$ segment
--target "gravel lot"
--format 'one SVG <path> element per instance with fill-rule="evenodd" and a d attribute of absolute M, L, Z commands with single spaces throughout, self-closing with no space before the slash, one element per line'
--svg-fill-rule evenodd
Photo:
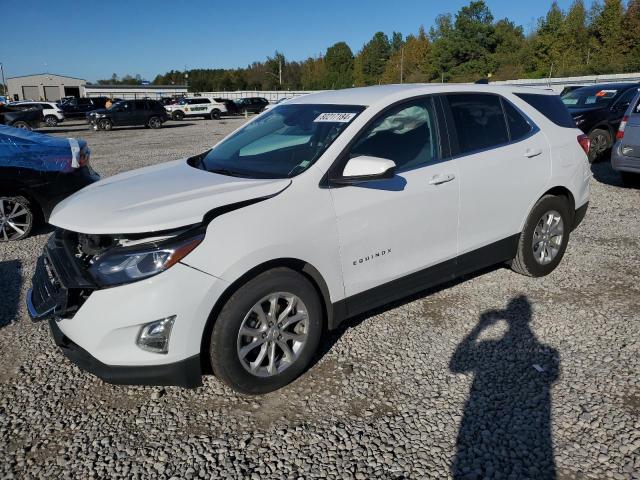
<path fill-rule="evenodd" d="M 49 233 L 45 228 L 26 241 L 0 245 L 0 478 L 357 478 L 640 478 L 640 190 L 622 188 L 616 174 L 604 163 L 595 166 L 590 210 L 583 225 L 573 233 L 563 263 L 551 276 L 536 280 L 499 267 L 350 321 L 325 338 L 323 350 L 311 370 L 288 388 L 259 398 L 236 395 L 213 377 L 206 377 L 204 387 L 194 390 L 110 386 L 72 366 L 53 345 L 46 323 L 31 324 L 23 302 L 36 259 Z M 136 128 L 94 133 L 81 123 L 66 123 L 50 131 L 62 136 L 80 136 L 90 142 L 93 166 L 104 176 L 202 151 L 244 121 L 240 119 L 209 121 L 170 122 L 159 131 Z"/>

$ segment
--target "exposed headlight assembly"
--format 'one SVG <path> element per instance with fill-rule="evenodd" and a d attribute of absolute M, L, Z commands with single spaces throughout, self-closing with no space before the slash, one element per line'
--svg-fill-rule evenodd
<path fill-rule="evenodd" d="M 117 247 L 108 250 L 94 259 L 89 269 L 90 273 L 99 286 L 113 286 L 137 281 L 153 276 L 166 270 L 180 261 L 201 243 L 204 238 L 204 232 L 191 236 L 186 237 L 182 235 L 160 242 L 138 244 L 130 247 Z"/>

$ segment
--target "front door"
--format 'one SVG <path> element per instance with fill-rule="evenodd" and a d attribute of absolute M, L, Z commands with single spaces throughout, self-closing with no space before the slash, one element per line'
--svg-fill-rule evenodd
<path fill-rule="evenodd" d="M 459 188 L 456 160 L 442 160 L 435 110 L 433 100 L 429 97 L 402 103 L 384 113 L 360 134 L 348 152 L 349 158 L 365 155 L 391 159 L 396 163 L 397 169 L 394 178 L 341 187 L 332 187 L 331 192 L 337 219 L 345 293 L 350 314 L 355 314 L 390 300 L 422 289 L 426 273 L 438 275 L 438 269 L 425 269 L 454 258 L 457 253 L 458 200 Z"/>

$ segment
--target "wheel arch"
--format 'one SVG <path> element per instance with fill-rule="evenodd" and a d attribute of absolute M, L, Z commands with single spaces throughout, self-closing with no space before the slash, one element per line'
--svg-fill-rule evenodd
<path fill-rule="evenodd" d="M 215 303 L 209 315 L 202 335 L 200 353 L 202 371 L 206 373 L 212 373 L 208 353 L 212 331 L 218 316 L 227 301 L 239 288 L 257 275 L 276 268 L 288 268 L 302 275 L 309 280 L 318 293 L 322 305 L 323 315 L 323 330 L 331 329 L 334 321 L 332 306 L 329 289 L 321 273 L 311 263 L 295 258 L 278 258 L 260 264 L 252 268 L 229 285 Z"/>
<path fill-rule="evenodd" d="M 46 220 L 46 213 L 37 197 L 33 195 L 28 187 L 19 182 L 8 182 L 4 181 L 0 183 L 0 196 L 24 196 L 33 206 L 33 213 L 36 214 L 36 221 L 40 222 Z"/>
<path fill-rule="evenodd" d="M 531 212 L 540 199 L 546 195 L 550 195 L 562 197 L 566 198 L 569 205 L 572 227 L 573 225 L 576 213 L 575 197 L 574 196 L 570 189 L 562 185 L 558 185 L 553 187 L 549 188 L 540 195 L 536 199 L 530 206 L 525 217 L 522 222 L 520 229 L 521 233 Z"/>

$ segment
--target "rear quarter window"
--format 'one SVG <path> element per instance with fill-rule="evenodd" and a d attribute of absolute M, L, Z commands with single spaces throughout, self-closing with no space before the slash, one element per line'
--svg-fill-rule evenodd
<path fill-rule="evenodd" d="M 515 95 L 523 100 L 534 108 L 555 124 L 562 127 L 569 128 L 576 128 L 575 123 L 568 110 L 558 95 L 549 95 L 525 93 L 515 93 Z"/>

